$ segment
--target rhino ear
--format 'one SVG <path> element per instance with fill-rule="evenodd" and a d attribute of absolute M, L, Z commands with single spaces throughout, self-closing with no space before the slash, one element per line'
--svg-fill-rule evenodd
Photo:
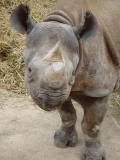
<path fill-rule="evenodd" d="M 27 34 L 31 31 L 35 24 L 32 22 L 32 20 L 29 15 L 29 10 L 28 6 L 26 6 L 22 4 L 21 4 L 13 10 L 11 14 L 11 18 L 10 21 L 11 19 L 11 24 L 16 30 L 22 34 L 28 33 Z"/>
<path fill-rule="evenodd" d="M 80 39 L 84 40 L 87 40 L 95 36 L 97 32 L 98 28 L 98 23 L 96 18 L 91 12 L 87 11 L 85 15 L 85 17 L 84 22 L 80 23 L 78 26 L 74 27 L 73 26 L 73 30 L 75 34 L 80 41 Z"/>

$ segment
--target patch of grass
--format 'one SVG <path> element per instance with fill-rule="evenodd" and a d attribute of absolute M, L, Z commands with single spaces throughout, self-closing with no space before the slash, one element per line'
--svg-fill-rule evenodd
<path fill-rule="evenodd" d="M 111 104 L 112 114 L 118 121 L 120 125 L 120 91 L 117 92 L 112 94 L 111 97 Z"/>
<path fill-rule="evenodd" d="M 11 27 L 10 22 L 10 15 L 13 9 L 17 6 L 22 3 L 28 5 L 30 9 L 31 13 L 31 16 L 35 22 L 40 22 L 45 15 L 49 12 L 54 5 L 56 1 L 57 0 L 1 0 L 0 3 L 0 87 L 10 90 L 16 93 L 22 94 L 26 94 L 27 93 L 25 88 L 24 85 L 24 63 L 22 57 L 23 50 L 25 49 L 25 36 L 22 35 L 18 33 Z"/>

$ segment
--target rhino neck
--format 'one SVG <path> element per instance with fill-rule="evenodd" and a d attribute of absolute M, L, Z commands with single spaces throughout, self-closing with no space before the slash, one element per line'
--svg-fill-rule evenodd
<path fill-rule="evenodd" d="M 74 24 L 72 20 L 64 11 L 60 10 L 53 10 L 52 12 L 45 17 L 43 21 L 45 22 L 49 22 L 52 21 L 61 23 L 71 25 L 73 26 Z"/>

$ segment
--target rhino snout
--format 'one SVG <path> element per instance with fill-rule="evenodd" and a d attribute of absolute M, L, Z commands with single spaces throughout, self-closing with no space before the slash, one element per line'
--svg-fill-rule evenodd
<path fill-rule="evenodd" d="M 33 99 L 39 107 L 43 109 L 43 110 L 50 111 L 54 110 L 61 106 L 65 100 L 66 99 L 66 95 L 61 91 L 57 90 L 57 91 L 52 90 L 44 89 L 41 88 L 39 92 L 40 93 L 36 93 L 36 91 L 31 94 L 33 95 L 31 95 Z"/>
<path fill-rule="evenodd" d="M 68 97 L 70 92 L 71 87 L 68 82 L 69 82 L 66 71 L 65 66 L 66 65 L 62 62 L 52 62 L 50 61 L 49 63 L 44 61 L 39 60 L 35 58 L 29 63 L 29 64 L 26 70 L 25 78 L 26 86 L 31 95 L 33 99 L 38 105 L 41 108 L 48 111 L 53 110 L 57 108 L 63 104 Z"/>

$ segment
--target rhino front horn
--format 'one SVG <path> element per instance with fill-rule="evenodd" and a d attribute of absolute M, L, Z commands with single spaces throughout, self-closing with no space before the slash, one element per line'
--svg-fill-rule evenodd
<path fill-rule="evenodd" d="M 61 51 L 61 45 L 59 41 L 57 44 L 56 42 L 56 44 L 48 53 L 43 59 L 44 60 L 50 62 L 63 62 L 64 64 L 64 62 Z"/>

